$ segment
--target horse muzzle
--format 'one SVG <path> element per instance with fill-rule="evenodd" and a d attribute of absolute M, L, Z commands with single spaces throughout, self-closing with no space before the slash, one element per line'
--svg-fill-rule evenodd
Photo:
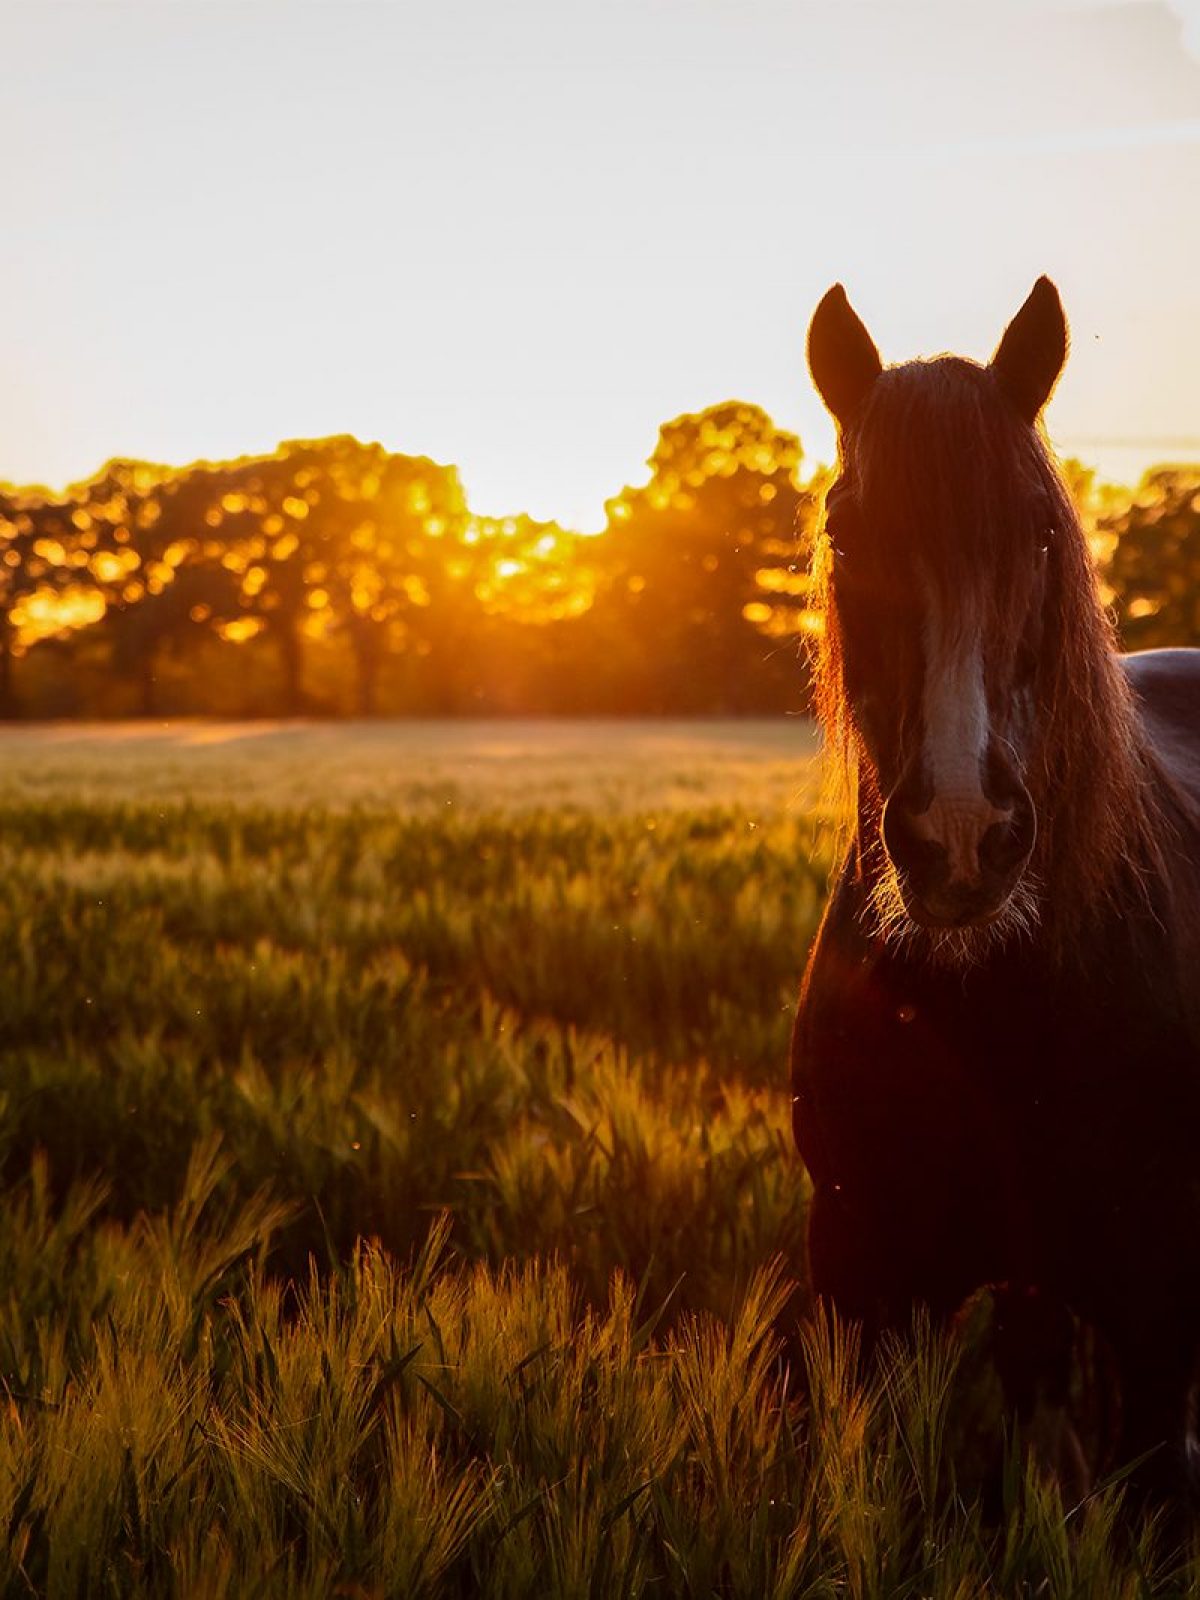
<path fill-rule="evenodd" d="M 1036 838 L 1036 813 L 1025 785 L 1016 782 L 1012 790 L 995 800 L 980 793 L 965 795 L 936 795 L 921 809 L 916 809 L 900 787 L 886 803 L 883 821 L 883 841 L 895 870 L 906 914 L 918 925 L 932 929 L 982 928 L 1001 917 L 1028 864 Z"/>

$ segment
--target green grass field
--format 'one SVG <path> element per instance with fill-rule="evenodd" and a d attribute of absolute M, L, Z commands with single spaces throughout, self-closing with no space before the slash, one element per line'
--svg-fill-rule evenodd
<path fill-rule="evenodd" d="M 1054 1488 L 1010 1461 L 996 1509 L 980 1511 L 962 1438 L 985 1390 L 947 1342 L 920 1330 L 869 1380 L 857 1375 L 847 1333 L 811 1319 L 801 1272 L 806 1183 L 791 1146 L 786 1068 L 792 997 L 826 889 L 829 838 L 819 813 L 815 739 L 805 723 L 747 724 L 206 725 L 16 729 L 0 734 L 0 1154 L 0 1528 L 4 1596 L 814 1596 L 1139 1595 L 1185 1592 L 1192 1574 L 1117 1517 L 1118 1490 L 1064 1511 Z"/>

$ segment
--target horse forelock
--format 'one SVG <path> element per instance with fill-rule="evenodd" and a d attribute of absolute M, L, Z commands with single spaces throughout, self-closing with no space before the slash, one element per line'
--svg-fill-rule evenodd
<path fill-rule="evenodd" d="M 887 588 L 918 587 L 949 659 L 976 652 L 991 683 L 1009 684 L 1031 606 L 1041 602 L 1043 622 L 1031 683 L 1032 733 L 1024 774 L 1038 813 L 1038 839 L 1030 869 L 1046 914 L 1041 918 L 1050 938 L 1064 947 L 1098 905 L 1140 895 L 1146 878 L 1161 866 L 1162 820 L 1157 811 L 1151 769 L 1078 512 L 1043 434 L 1014 414 L 988 370 L 958 358 L 944 357 L 889 369 L 881 375 L 853 427 L 840 438 L 838 472 L 829 503 L 847 494 L 876 524 L 868 553 Z M 881 798 L 848 692 L 830 541 L 822 531 L 814 553 L 812 595 L 825 624 L 814 640 L 813 672 L 817 712 L 825 730 L 836 802 L 847 816 L 856 793 L 860 829 L 878 826 Z M 1035 596 L 1033 576 L 1039 558 L 1045 562 L 1044 590 Z M 916 713 L 904 719 L 909 731 L 921 724 Z"/>

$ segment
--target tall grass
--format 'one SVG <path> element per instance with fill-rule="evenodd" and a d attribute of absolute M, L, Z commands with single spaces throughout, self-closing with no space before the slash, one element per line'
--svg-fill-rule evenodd
<path fill-rule="evenodd" d="M 778 1326 L 792 1289 L 779 1262 L 757 1268 L 729 1318 L 687 1313 L 667 1330 L 624 1274 L 614 1274 L 602 1304 L 587 1304 L 564 1262 L 468 1263 L 449 1249 L 450 1219 L 437 1219 L 416 1257 L 403 1268 L 375 1243 L 361 1242 L 346 1262 L 284 1282 L 270 1271 L 270 1242 L 287 1209 L 262 1193 L 241 1204 L 221 1199 L 230 1170 L 212 1138 L 197 1147 L 169 1210 L 125 1225 L 95 1222 L 101 1191 L 78 1185 L 52 1206 L 43 1162 L 7 1195 L 1 1340 L 7 1402 L 0 1416 L 0 1562 L 5 1594 L 158 1595 L 836 1596 L 1125 1595 L 1170 1592 L 1188 1576 L 1165 1565 L 1151 1534 L 1118 1527 L 1113 1494 L 1099 1494 L 1067 1519 L 1052 1486 L 1013 1470 L 1000 1522 L 958 1497 L 944 1445 L 956 1368 L 952 1348 L 921 1326 L 865 1379 L 847 1329 L 819 1319 L 809 1324 L 795 1366 L 785 1361 Z"/>
<path fill-rule="evenodd" d="M 853 1332 L 812 1313 L 801 1274 L 806 1183 L 791 1146 L 785 1067 L 793 988 L 820 911 L 827 864 L 812 815 L 745 799 L 646 809 L 349 805 L 331 776 L 330 804 L 129 794 L 106 770 L 85 794 L 75 771 L 0 800 L 0 1314 L 0 1589 L 5 1595 L 638 1596 L 1146 1595 L 1184 1592 L 1196 1577 L 1103 1489 L 1075 1508 L 1011 1452 L 997 1504 L 985 1502 L 965 1439 L 978 1406 L 978 1361 L 920 1324 L 874 1368 L 857 1361 Z"/>
<path fill-rule="evenodd" d="M 679 813 L 657 821 L 529 813 L 469 818 L 48 801 L 0 808 L 0 962 L 11 979 L 0 991 L 0 1163 L 20 1174 L 34 1149 L 46 1150 L 55 1180 L 104 1175 L 110 1213 L 124 1218 L 167 1204 L 194 1143 L 218 1129 L 233 1163 L 229 1181 L 243 1195 L 265 1181 L 297 1208 L 277 1247 L 290 1270 L 343 1260 L 364 1233 L 403 1253 L 424 1237 L 432 1210 L 449 1210 L 461 1248 L 496 1261 L 560 1252 L 595 1298 L 620 1266 L 661 1294 L 686 1271 L 681 1304 L 727 1306 L 734 1288 L 771 1252 L 798 1255 L 804 1180 L 791 1152 L 782 1076 L 796 967 L 819 911 L 822 881 L 804 818 L 750 830 L 736 812 Z"/>

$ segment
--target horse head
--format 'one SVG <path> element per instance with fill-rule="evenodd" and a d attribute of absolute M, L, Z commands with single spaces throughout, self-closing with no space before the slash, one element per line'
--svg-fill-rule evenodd
<path fill-rule="evenodd" d="M 1037 919 L 1031 870 L 1055 755 L 1052 737 L 1073 635 L 1095 636 L 1094 577 L 1077 515 L 1047 446 L 1038 420 L 1065 363 L 1068 331 L 1056 288 L 1043 276 L 1005 332 L 988 365 L 946 355 L 887 368 L 840 285 L 826 293 L 812 319 L 807 348 L 813 380 L 839 427 L 838 472 L 829 492 L 815 559 L 815 580 L 825 610 L 817 684 L 827 726 L 842 729 L 881 848 L 872 902 L 886 932 L 983 930 L 1000 937 Z"/>

